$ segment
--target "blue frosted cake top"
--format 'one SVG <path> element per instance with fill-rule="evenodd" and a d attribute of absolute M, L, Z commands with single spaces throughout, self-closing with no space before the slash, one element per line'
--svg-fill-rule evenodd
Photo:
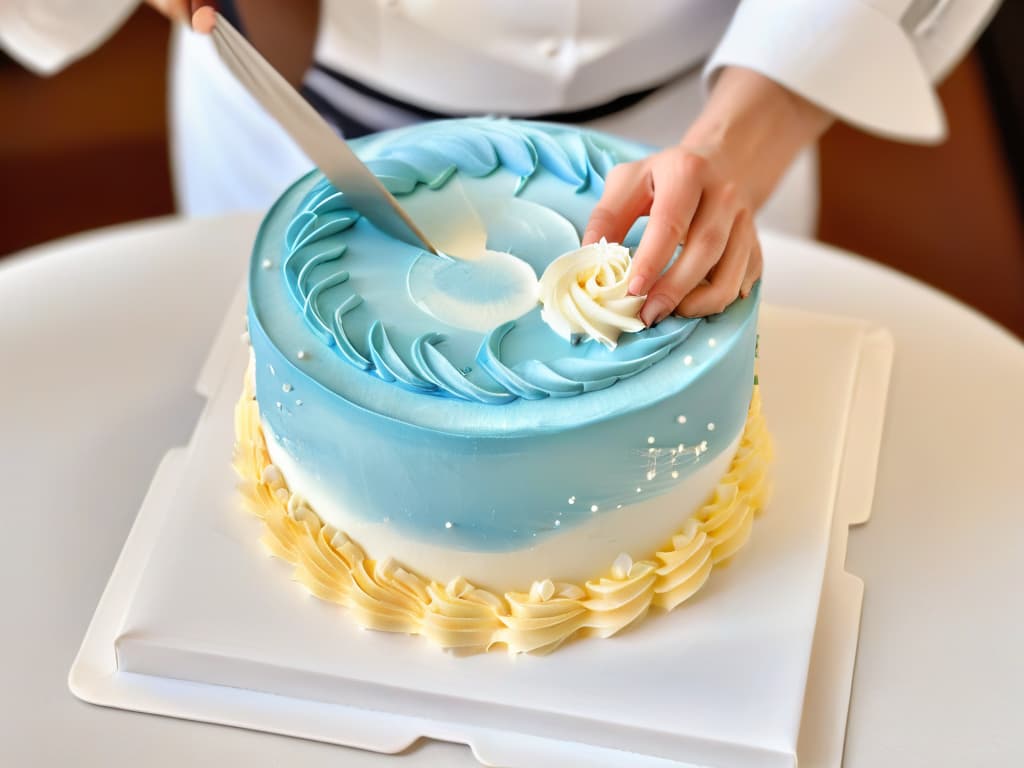
<path fill-rule="evenodd" d="M 251 316 L 290 361 L 302 357 L 301 370 L 324 387 L 369 410 L 431 428 L 443 428 L 453 414 L 432 413 L 429 404 L 436 396 L 462 402 L 456 421 L 471 432 L 503 433 L 510 429 L 546 429 L 615 414 L 637 396 L 647 400 L 671 395 L 729 350 L 730 342 L 756 315 L 756 293 L 711 320 L 670 317 L 653 328 L 624 336 L 612 351 L 596 343 L 570 344 L 543 322 L 538 305 L 519 318 L 482 331 L 451 326 L 424 311 L 411 297 L 407 280 L 419 258 L 437 259 L 385 235 L 347 206 L 344 196 L 315 171 L 288 189 L 267 217 L 258 238 L 250 276 Z M 580 235 L 603 189 L 606 173 L 615 163 L 639 159 L 650 152 L 646 147 L 574 128 L 486 118 L 439 122 L 381 134 L 351 143 L 389 190 L 407 204 L 425 196 L 453 194 L 453 185 L 482 211 L 488 231 L 487 248 L 516 254 L 539 275 L 554 258 L 579 246 Z M 606 397 L 585 399 L 570 414 L 541 405 L 543 401 L 602 391 Z M 637 376 L 656 364 L 673 359 L 670 381 Z M 625 241 L 635 246 L 644 227 L 641 219 Z M 647 381 L 623 388 L 633 377 Z"/>

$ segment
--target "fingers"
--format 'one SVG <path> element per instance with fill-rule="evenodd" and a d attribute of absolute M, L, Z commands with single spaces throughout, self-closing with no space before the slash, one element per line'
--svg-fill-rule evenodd
<path fill-rule="evenodd" d="M 756 239 L 749 221 L 749 214 L 742 212 L 736 219 L 727 244 L 721 258 L 711 271 L 708 281 L 699 284 L 683 298 L 676 311 L 680 315 L 694 317 L 720 313 L 737 298 L 741 291 L 741 287 L 748 273 L 748 267 Z"/>
<path fill-rule="evenodd" d="M 611 242 L 621 242 L 637 218 L 648 211 L 652 200 L 651 188 L 646 163 L 626 163 L 615 166 L 608 175 L 602 195 L 592 212 L 584 233 L 582 244 L 587 245 L 599 241 L 602 236 Z"/>
<path fill-rule="evenodd" d="M 194 31 L 206 34 L 212 31 L 215 21 L 216 2 L 212 0 L 147 0 L 147 3 L 170 20 L 188 23 L 190 19 Z"/>
<path fill-rule="evenodd" d="M 645 162 L 626 163 L 615 167 L 608 176 L 602 197 L 592 213 L 583 237 L 584 246 L 603 238 L 621 242 L 638 217 L 649 211 L 650 217 L 631 266 L 630 294 L 647 296 L 639 318 L 650 327 L 674 311 L 689 316 L 717 314 L 739 296 L 747 296 L 761 274 L 763 260 L 751 213 L 735 184 L 721 178 L 705 157 L 679 147 L 662 152 Z M 683 252 L 673 264 L 671 260 L 681 242 L 686 244 Z"/>
<path fill-rule="evenodd" d="M 686 239 L 701 199 L 706 160 L 696 155 L 671 153 L 661 155 L 652 165 L 652 177 L 654 196 L 651 206 L 651 215 L 632 263 L 632 276 L 628 291 L 634 295 L 644 295 L 657 281 L 680 243 Z M 642 313 L 641 318 L 670 312 L 674 306 L 646 308 L 646 315 Z"/>
<path fill-rule="evenodd" d="M 210 34 L 215 26 L 216 20 L 216 10 L 215 3 L 208 0 L 191 0 L 191 19 L 193 31 L 203 34 Z"/>
<path fill-rule="evenodd" d="M 652 286 L 640 316 L 641 320 L 649 326 L 658 322 L 676 309 L 685 296 L 695 289 L 722 257 L 726 249 L 737 214 L 736 193 L 732 184 L 724 184 L 716 189 L 705 192 L 696 215 L 693 220 L 683 253 L 666 273 Z"/>
<path fill-rule="evenodd" d="M 740 289 L 740 297 L 745 298 L 749 295 L 755 282 L 761 277 L 763 269 L 763 258 L 761 246 L 755 232 L 751 255 L 747 265 L 747 270 Z"/>

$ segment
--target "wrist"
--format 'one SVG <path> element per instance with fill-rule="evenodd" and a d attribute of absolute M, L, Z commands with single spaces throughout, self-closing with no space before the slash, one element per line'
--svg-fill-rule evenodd
<path fill-rule="evenodd" d="M 720 73 L 703 110 L 680 143 L 706 157 L 744 188 L 754 208 L 759 208 L 798 153 L 818 139 L 832 122 L 832 117 L 823 110 L 768 78 L 754 71 L 735 67 L 728 67 Z"/>

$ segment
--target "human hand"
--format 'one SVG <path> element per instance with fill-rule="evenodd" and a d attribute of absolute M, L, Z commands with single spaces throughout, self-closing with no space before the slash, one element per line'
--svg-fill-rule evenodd
<path fill-rule="evenodd" d="M 584 232 L 584 245 L 604 238 L 619 243 L 639 216 L 651 215 L 632 263 L 631 294 L 648 296 L 639 316 L 648 327 L 674 311 L 692 317 L 720 312 L 738 296 L 745 296 L 762 273 L 763 259 L 752 218 L 800 150 L 817 139 L 833 120 L 830 114 L 759 73 L 738 67 L 726 67 L 718 74 L 705 107 L 679 144 L 640 161 L 615 166 L 607 177 L 604 191 Z M 679 243 L 686 243 L 682 253 L 666 270 Z"/>
<path fill-rule="evenodd" d="M 679 144 L 644 159 L 615 166 L 608 175 L 602 197 L 594 209 L 582 240 L 585 245 L 603 238 L 620 243 L 638 217 L 646 215 L 650 217 L 632 263 L 629 292 L 634 295 L 648 294 L 639 317 L 647 326 L 656 324 L 674 311 L 687 316 L 701 316 L 721 312 L 738 296 L 746 296 L 762 273 L 762 255 L 753 221 L 753 203 L 745 189 L 704 152 Z M 686 244 L 683 252 L 663 275 L 679 244 Z"/>
<path fill-rule="evenodd" d="M 206 34 L 211 32 L 214 24 L 216 3 L 209 0 L 146 0 L 147 4 L 172 21 L 190 23 L 194 31 Z"/>

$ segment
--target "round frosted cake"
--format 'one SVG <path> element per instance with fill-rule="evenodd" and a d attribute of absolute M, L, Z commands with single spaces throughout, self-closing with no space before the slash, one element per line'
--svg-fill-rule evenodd
<path fill-rule="evenodd" d="M 248 332 L 253 351 L 237 413 L 236 465 L 251 509 L 264 519 L 269 549 L 297 566 L 297 578 L 317 596 L 346 605 L 353 620 L 371 628 L 420 634 L 446 648 L 548 652 L 575 635 L 609 636 L 643 617 L 651 607 L 671 610 L 698 591 L 713 569 L 740 549 L 764 500 L 770 445 L 762 422 L 755 373 L 758 290 L 711 318 L 670 317 L 649 329 L 635 318 L 642 300 L 627 295 L 629 251 L 605 242 L 580 249 L 580 236 L 612 165 L 646 156 L 646 147 L 569 127 L 493 119 L 466 119 L 426 124 L 353 141 L 351 145 L 428 234 L 455 244 L 452 221 L 469 212 L 483 238 L 458 258 L 432 254 L 389 237 L 346 205 L 345 198 L 316 171 L 294 183 L 268 213 L 256 239 L 249 276 Z M 623 244 L 634 247 L 644 227 L 641 219 Z"/>

